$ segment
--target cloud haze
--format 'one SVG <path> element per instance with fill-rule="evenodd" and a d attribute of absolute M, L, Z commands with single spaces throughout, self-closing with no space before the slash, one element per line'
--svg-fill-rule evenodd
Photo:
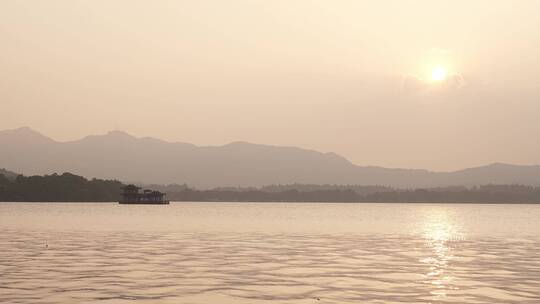
<path fill-rule="evenodd" d="M 238 140 L 275 145 L 291 145 L 324 151 L 334 151 L 361 165 L 452 170 L 495 162 L 540 164 L 540 141 L 534 137 L 540 132 L 540 93 L 538 87 L 540 76 L 540 22 L 537 16 L 539 1 L 279 1 L 73 1 L 61 0 L 30 2 L 5 0 L 0 3 L 0 38 L 2 42 L 0 65 L 0 129 L 30 126 L 60 140 L 70 140 L 115 129 L 122 129 L 138 136 L 149 136 L 204 145 L 219 145 Z M 435 65 L 443 65 L 448 71 L 447 79 L 435 84 L 427 79 Z"/>

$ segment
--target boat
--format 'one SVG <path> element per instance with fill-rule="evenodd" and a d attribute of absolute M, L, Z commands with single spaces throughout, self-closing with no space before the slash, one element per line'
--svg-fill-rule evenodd
<path fill-rule="evenodd" d="M 160 205 L 169 204 L 169 200 L 164 200 L 165 193 L 153 190 L 144 190 L 140 193 L 141 188 L 131 184 L 122 188 L 121 199 L 118 204 L 145 204 Z"/>

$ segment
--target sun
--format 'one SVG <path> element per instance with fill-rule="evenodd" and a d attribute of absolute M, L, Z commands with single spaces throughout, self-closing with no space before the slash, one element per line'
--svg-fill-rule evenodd
<path fill-rule="evenodd" d="M 446 79 L 448 74 L 447 70 L 443 67 L 441 66 L 437 66 L 433 68 L 431 72 L 431 80 L 434 81 L 438 82 L 442 81 Z"/>

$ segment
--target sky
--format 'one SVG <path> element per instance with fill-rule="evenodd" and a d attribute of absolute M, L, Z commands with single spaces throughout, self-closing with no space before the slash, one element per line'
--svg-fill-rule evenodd
<path fill-rule="evenodd" d="M 540 1 L 473 1 L 402 1 L 238 0 L 148 1 L 126 0 L 75 0 L 25 1 L 2 0 L 0 6 L 0 130 L 28 126 L 56 140 L 66 141 L 120 129 L 136 136 L 147 136 L 202 145 L 220 145 L 235 141 L 300 147 L 339 154 L 357 164 L 446 171 L 498 162 L 521 164 L 540 164 L 540 17 Z"/>

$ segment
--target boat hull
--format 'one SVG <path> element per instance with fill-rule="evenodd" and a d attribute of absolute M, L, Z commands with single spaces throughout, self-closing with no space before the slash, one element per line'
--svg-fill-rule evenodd
<path fill-rule="evenodd" d="M 169 201 L 150 202 L 148 201 L 120 201 L 119 204 L 127 204 L 144 205 L 168 205 Z"/>

